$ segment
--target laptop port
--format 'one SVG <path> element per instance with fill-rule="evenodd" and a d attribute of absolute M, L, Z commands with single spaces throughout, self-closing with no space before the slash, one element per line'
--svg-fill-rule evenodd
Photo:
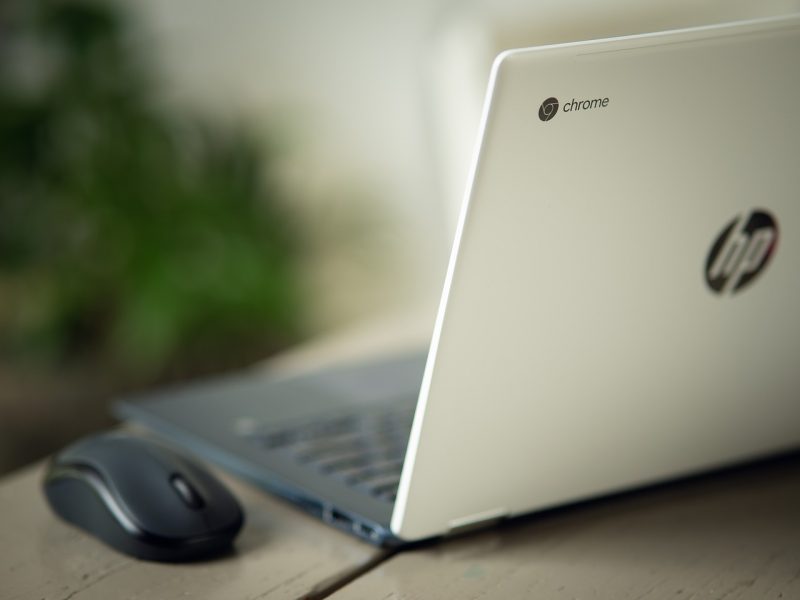
<path fill-rule="evenodd" d="M 348 530 L 351 528 L 353 521 L 350 517 L 329 505 L 324 507 L 322 515 L 323 519 L 330 524 L 342 529 Z"/>
<path fill-rule="evenodd" d="M 360 537 L 376 542 L 380 540 L 380 536 L 376 529 L 366 524 L 354 521 L 353 520 L 352 526 L 353 532 Z"/>

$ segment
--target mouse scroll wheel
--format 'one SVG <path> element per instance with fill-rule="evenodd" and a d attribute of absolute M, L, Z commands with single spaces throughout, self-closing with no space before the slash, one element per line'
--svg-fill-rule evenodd
<path fill-rule="evenodd" d="M 189 507 L 196 510 L 203 508 L 204 504 L 202 497 L 198 493 L 185 478 L 178 474 L 176 474 L 171 476 L 170 481 L 171 484 L 185 504 Z"/>

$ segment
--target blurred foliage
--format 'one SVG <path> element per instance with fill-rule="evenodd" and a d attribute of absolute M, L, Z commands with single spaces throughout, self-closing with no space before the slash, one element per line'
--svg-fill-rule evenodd
<path fill-rule="evenodd" d="M 299 319 L 296 262 L 299 251 L 291 221 L 281 209 L 281 193 L 269 172 L 270 156 L 246 131 L 159 108 L 146 62 L 130 43 L 132 36 L 127 17 L 111 4 L 86 1 L 4 0 L 0 5 L 0 350 L 7 360 L 33 359 L 59 365 L 71 359 L 101 360 L 137 372 L 155 373 L 180 357 L 225 356 L 239 346 L 276 347 L 297 334 Z"/>

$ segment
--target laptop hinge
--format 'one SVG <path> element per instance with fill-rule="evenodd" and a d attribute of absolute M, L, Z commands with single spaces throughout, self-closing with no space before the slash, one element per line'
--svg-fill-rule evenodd
<path fill-rule="evenodd" d="M 510 512 L 504 508 L 482 511 L 482 512 L 452 520 L 448 524 L 447 536 L 460 534 L 466 532 L 491 526 L 510 516 Z"/>

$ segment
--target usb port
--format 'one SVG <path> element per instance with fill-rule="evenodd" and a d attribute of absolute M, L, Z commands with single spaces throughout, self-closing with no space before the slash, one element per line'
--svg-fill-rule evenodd
<path fill-rule="evenodd" d="M 380 537 L 379 533 L 372 527 L 363 523 L 353 521 L 352 526 L 353 532 L 360 537 L 365 538 L 374 542 L 379 541 Z"/>
<path fill-rule="evenodd" d="M 323 510 L 323 519 L 330 524 L 340 528 L 350 529 L 353 520 L 345 514 L 331 506 L 326 506 Z"/>

